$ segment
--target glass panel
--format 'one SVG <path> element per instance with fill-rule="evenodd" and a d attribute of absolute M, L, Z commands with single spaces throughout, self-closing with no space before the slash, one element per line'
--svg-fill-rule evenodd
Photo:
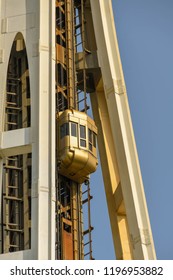
<path fill-rule="evenodd" d="M 26 79 L 26 94 L 27 98 L 30 98 L 30 85 L 29 76 L 27 76 Z"/>
<path fill-rule="evenodd" d="M 82 147 L 86 147 L 86 140 L 82 140 L 81 138 L 80 143 L 81 148 Z"/>
<path fill-rule="evenodd" d="M 89 128 L 88 130 L 88 134 L 89 142 L 92 143 L 92 132 Z"/>
<path fill-rule="evenodd" d="M 93 133 L 93 145 L 96 149 L 96 135 L 97 134 Z"/>
<path fill-rule="evenodd" d="M 60 126 L 60 138 L 62 139 L 64 136 L 64 124 Z"/>
<path fill-rule="evenodd" d="M 86 130 L 85 126 L 81 125 L 80 126 L 80 138 L 86 139 Z"/>
<path fill-rule="evenodd" d="M 77 137 L 77 124 L 73 122 L 71 122 L 71 135 L 75 137 Z"/>
<path fill-rule="evenodd" d="M 64 126 L 65 124 L 65 136 L 69 135 L 69 123 L 65 123 Z"/>
<path fill-rule="evenodd" d="M 89 150 L 92 151 L 92 137 L 93 133 L 89 128 L 88 130 L 88 136 L 89 146 Z"/>
<path fill-rule="evenodd" d="M 65 136 L 69 135 L 69 123 L 64 123 L 64 124 L 60 126 L 60 137 L 61 139 Z"/>

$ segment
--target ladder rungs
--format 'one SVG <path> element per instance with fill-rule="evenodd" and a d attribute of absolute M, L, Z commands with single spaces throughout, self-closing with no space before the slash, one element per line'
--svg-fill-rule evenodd
<path fill-rule="evenodd" d="M 82 42 L 78 42 L 80 43 L 75 44 L 76 47 L 82 44 Z"/>
<path fill-rule="evenodd" d="M 92 251 L 89 252 L 85 254 L 83 254 L 85 255 L 83 256 L 92 255 Z"/>
<path fill-rule="evenodd" d="M 77 29 L 81 27 L 82 25 L 82 23 L 80 23 L 74 27 L 76 28 L 74 29 Z"/>
<path fill-rule="evenodd" d="M 8 228 L 8 230 L 6 227 L 5 231 L 6 231 L 14 232 L 23 233 L 23 230 L 16 229 L 12 229 Z"/>
<path fill-rule="evenodd" d="M 18 78 L 16 78 L 8 77 L 7 80 L 20 81 L 22 80 Z"/>
<path fill-rule="evenodd" d="M 93 196 L 89 196 L 89 197 L 83 200 L 82 203 L 83 204 L 84 204 L 89 201 L 93 198 Z"/>
<path fill-rule="evenodd" d="M 15 112 L 8 112 L 7 114 L 9 115 L 16 116 L 19 114 Z"/>
<path fill-rule="evenodd" d="M 76 33 L 75 35 L 76 39 L 78 36 L 81 36 L 81 33 Z"/>
<path fill-rule="evenodd" d="M 88 99 L 86 97 L 82 99 L 77 101 L 78 104 Z"/>
<path fill-rule="evenodd" d="M 83 192 L 82 191 L 82 195 L 83 195 L 88 192 L 88 189 Z"/>
<path fill-rule="evenodd" d="M 84 112 L 90 109 L 90 106 L 85 106 L 87 107 L 79 111 Z"/>
<path fill-rule="evenodd" d="M 18 105 L 14 102 L 9 102 L 7 101 L 8 106 L 9 105 L 13 105 L 15 106 Z"/>
<path fill-rule="evenodd" d="M 88 245 L 93 242 L 92 241 L 91 239 L 89 242 L 88 240 L 88 242 L 84 244 L 84 246 Z"/>
<path fill-rule="evenodd" d="M 8 188 L 14 189 L 18 189 L 18 187 L 14 186 L 8 186 Z"/>
<path fill-rule="evenodd" d="M 8 85 L 15 86 L 19 86 L 17 84 L 11 83 L 8 82 Z"/>
<path fill-rule="evenodd" d="M 90 228 L 84 231 L 83 234 L 84 235 L 85 235 L 91 232 L 91 231 L 95 228 L 91 227 Z"/>
<path fill-rule="evenodd" d="M 8 95 L 12 95 L 15 96 L 18 95 L 14 92 L 7 92 Z"/>
<path fill-rule="evenodd" d="M 6 106 L 6 109 L 15 110 L 21 110 L 21 108 L 19 107 L 14 107 Z"/>
<path fill-rule="evenodd" d="M 12 158 L 9 157 L 5 159 L 8 159 L 6 160 L 12 161 L 16 161 L 18 159 L 15 157 L 10 157 Z"/>
<path fill-rule="evenodd" d="M 84 92 L 82 91 L 84 90 L 78 90 L 77 93 L 78 95 Z"/>
<path fill-rule="evenodd" d="M 23 201 L 23 199 L 21 198 L 19 198 L 11 196 L 5 196 L 4 199 L 9 200 L 19 201 Z"/>
<path fill-rule="evenodd" d="M 10 223 L 6 224 L 3 225 L 7 226 L 20 226 L 17 224 L 13 223 Z"/>
<path fill-rule="evenodd" d="M 21 171 L 22 169 L 22 168 L 14 166 L 13 166 L 8 165 L 4 166 L 4 168 L 9 169 Z"/>
<path fill-rule="evenodd" d="M 9 247 L 18 248 L 20 247 L 18 245 L 10 244 Z"/>
<path fill-rule="evenodd" d="M 13 125 L 15 125 L 16 127 L 17 123 L 11 122 L 6 122 L 6 124 Z"/>

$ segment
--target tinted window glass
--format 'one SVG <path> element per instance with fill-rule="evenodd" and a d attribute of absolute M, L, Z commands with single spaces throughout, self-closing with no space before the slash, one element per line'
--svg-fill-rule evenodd
<path fill-rule="evenodd" d="M 64 124 L 60 126 L 60 138 L 63 138 L 64 136 Z"/>
<path fill-rule="evenodd" d="M 81 138 L 80 142 L 80 146 L 85 147 L 86 147 L 86 140 L 82 140 Z"/>
<path fill-rule="evenodd" d="M 93 134 L 91 130 L 89 128 L 88 131 L 88 136 L 89 146 L 89 150 L 92 151 L 92 136 Z"/>
<path fill-rule="evenodd" d="M 80 138 L 86 139 L 86 130 L 85 126 L 80 125 Z"/>
<path fill-rule="evenodd" d="M 93 146 L 96 147 L 96 135 L 97 134 L 93 133 Z"/>
<path fill-rule="evenodd" d="M 92 132 L 89 128 L 88 130 L 88 134 L 89 142 L 92 143 Z"/>
<path fill-rule="evenodd" d="M 75 137 L 77 136 L 77 124 L 73 122 L 71 122 L 71 135 Z"/>
<path fill-rule="evenodd" d="M 65 136 L 69 135 L 69 123 L 64 123 L 64 124 L 60 126 L 60 137 L 61 139 Z"/>

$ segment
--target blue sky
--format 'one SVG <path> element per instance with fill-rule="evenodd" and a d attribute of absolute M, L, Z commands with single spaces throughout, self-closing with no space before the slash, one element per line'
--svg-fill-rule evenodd
<path fill-rule="evenodd" d="M 173 150 L 173 86 L 172 88 L 173 77 L 173 0 L 112 0 L 121 57 L 127 90 L 132 119 L 142 174 L 146 196 L 157 256 L 158 259 L 173 259 Z M 100 166 L 95 175 L 92 175 L 91 185 L 94 198 L 92 201 L 92 223 L 95 229 L 93 232 L 93 250 L 95 259 L 113 259 L 115 258 L 106 203 L 102 176 Z"/>

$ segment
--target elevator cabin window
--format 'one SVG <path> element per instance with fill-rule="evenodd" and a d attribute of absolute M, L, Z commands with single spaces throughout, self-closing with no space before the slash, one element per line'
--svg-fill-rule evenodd
<path fill-rule="evenodd" d="M 77 137 L 77 123 L 71 122 L 71 136 Z"/>
<path fill-rule="evenodd" d="M 65 136 L 69 135 L 69 123 L 64 123 L 64 124 L 60 126 L 60 137 L 61 139 Z"/>
<path fill-rule="evenodd" d="M 82 125 L 80 125 L 80 146 L 82 147 L 86 147 L 86 127 Z"/>
<path fill-rule="evenodd" d="M 96 135 L 93 131 L 93 145 L 96 149 Z"/>
<path fill-rule="evenodd" d="M 92 151 L 93 137 L 93 133 L 89 128 L 88 130 L 88 138 L 89 146 L 89 150 Z"/>

